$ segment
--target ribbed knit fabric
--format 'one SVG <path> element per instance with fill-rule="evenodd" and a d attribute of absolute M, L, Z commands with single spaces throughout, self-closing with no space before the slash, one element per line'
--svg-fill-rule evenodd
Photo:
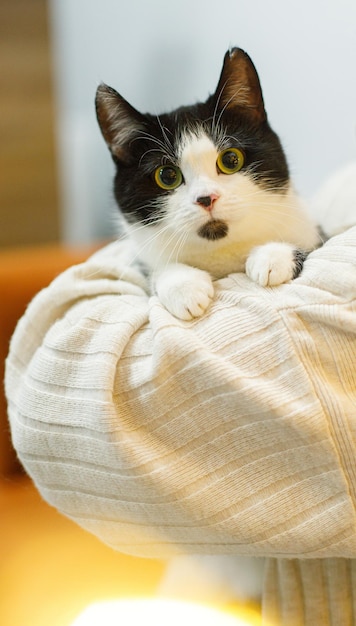
<path fill-rule="evenodd" d="M 134 269 L 127 269 L 130 252 L 125 242 L 114 243 L 81 265 L 69 269 L 34 299 L 19 324 L 12 341 L 6 369 L 6 389 L 13 440 L 18 455 L 43 497 L 59 510 L 118 550 L 144 556 L 167 557 L 179 551 L 270 556 L 264 601 L 265 621 L 273 626 L 352 626 L 355 622 L 355 564 L 356 552 L 356 228 L 352 228 L 309 256 L 302 275 L 293 283 L 270 289 L 260 288 L 241 273 L 216 282 L 216 298 L 205 316 L 187 323 L 176 319 L 165 310 L 156 297 L 147 297 L 144 278 Z"/>
<path fill-rule="evenodd" d="M 331 559 L 292 560 L 280 559 L 269 559 L 267 569 L 263 608 L 266 625 L 300 626 L 305 624 L 319 626 L 354 626 L 356 622 L 356 560 L 349 560 L 341 558 Z"/>

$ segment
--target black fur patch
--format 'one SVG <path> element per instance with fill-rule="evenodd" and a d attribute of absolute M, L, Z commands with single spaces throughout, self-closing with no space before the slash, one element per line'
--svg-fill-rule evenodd
<path fill-rule="evenodd" d="M 214 219 L 207 222 L 199 228 L 198 233 L 199 236 L 208 240 L 212 241 L 220 239 L 226 236 L 228 232 L 228 226 L 224 220 Z"/>
<path fill-rule="evenodd" d="M 294 252 L 294 263 L 295 265 L 293 275 L 293 279 L 295 279 L 301 272 L 303 268 L 304 263 L 308 255 L 308 253 L 299 249 L 295 249 Z"/>

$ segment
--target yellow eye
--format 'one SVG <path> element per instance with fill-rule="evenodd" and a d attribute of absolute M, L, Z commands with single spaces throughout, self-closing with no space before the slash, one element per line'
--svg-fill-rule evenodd
<path fill-rule="evenodd" d="M 183 182 L 183 178 L 181 170 L 177 167 L 173 165 L 159 166 L 155 171 L 154 176 L 156 184 L 161 188 L 167 190 L 173 190 L 180 186 Z"/>
<path fill-rule="evenodd" d="M 217 166 L 220 171 L 225 174 L 232 174 L 240 171 L 244 164 L 245 160 L 244 155 L 242 151 L 236 148 L 229 148 L 219 153 L 217 160 Z"/>

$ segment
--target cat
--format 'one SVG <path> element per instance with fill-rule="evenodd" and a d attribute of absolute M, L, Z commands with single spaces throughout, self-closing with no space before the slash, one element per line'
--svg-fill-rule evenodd
<path fill-rule="evenodd" d="M 252 280 L 263 286 L 275 286 L 295 278 L 301 270 L 305 256 L 319 244 L 318 229 L 306 212 L 290 181 L 288 166 L 279 138 L 271 128 L 267 119 L 259 77 L 250 57 L 241 48 L 233 48 L 226 53 L 216 91 L 205 102 L 179 108 L 170 113 L 157 116 L 140 113 L 112 88 L 103 83 L 97 88 L 96 111 L 100 128 L 116 165 L 114 192 L 128 234 L 138 247 L 140 257 L 149 269 L 152 279 L 153 290 L 167 309 L 176 317 L 186 320 L 201 316 L 207 309 L 214 295 L 213 280 L 234 272 L 245 271 Z"/>
<path fill-rule="evenodd" d="M 96 109 L 99 125 L 116 166 L 114 192 L 128 235 L 138 250 L 140 258 L 149 270 L 154 291 L 170 313 L 183 321 L 204 315 L 214 296 L 213 280 L 234 272 L 246 271 L 251 280 L 265 287 L 278 285 L 291 280 L 300 273 L 305 256 L 320 243 L 318 230 L 292 186 L 285 155 L 279 139 L 268 123 L 258 74 L 249 56 L 239 48 L 233 48 L 226 53 L 216 91 L 205 102 L 179 108 L 170 113 L 159 115 L 141 114 L 111 87 L 101 83 L 96 93 Z M 182 557 L 172 561 L 161 587 L 163 595 L 179 595 L 187 599 L 234 600 L 255 600 L 260 597 L 263 573 L 263 560 L 238 557 Z"/>

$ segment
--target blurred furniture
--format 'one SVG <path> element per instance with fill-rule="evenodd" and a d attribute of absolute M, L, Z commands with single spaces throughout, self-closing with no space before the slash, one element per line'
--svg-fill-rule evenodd
<path fill-rule="evenodd" d="M 0 379 L 4 380 L 4 362 L 8 352 L 9 342 L 17 322 L 24 312 L 27 305 L 38 291 L 45 287 L 60 273 L 69 266 L 83 262 L 96 247 L 71 248 L 58 244 L 50 244 L 31 247 L 11 248 L 0 251 L 0 291 L 1 295 L 0 308 Z M 7 412 L 3 389 L 1 389 L 0 398 L 0 476 L 7 476 L 19 469 L 15 454 L 11 445 L 7 420 Z"/>
<path fill-rule="evenodd" d="M 57 241 L 62 230 L 57 177 L 55 134 L 55 112 L 53 90 L 53 67 L 49 23 L 49 0 L 0 0 L 0 64 L 1 86 L 0 98 L 1 104 L 0 131 L 1 138 L 0 151 L 0 170 L 1 174 L 0 197 L 1 215 L 0 246 L 36 245 L 50 241 Z"/>

